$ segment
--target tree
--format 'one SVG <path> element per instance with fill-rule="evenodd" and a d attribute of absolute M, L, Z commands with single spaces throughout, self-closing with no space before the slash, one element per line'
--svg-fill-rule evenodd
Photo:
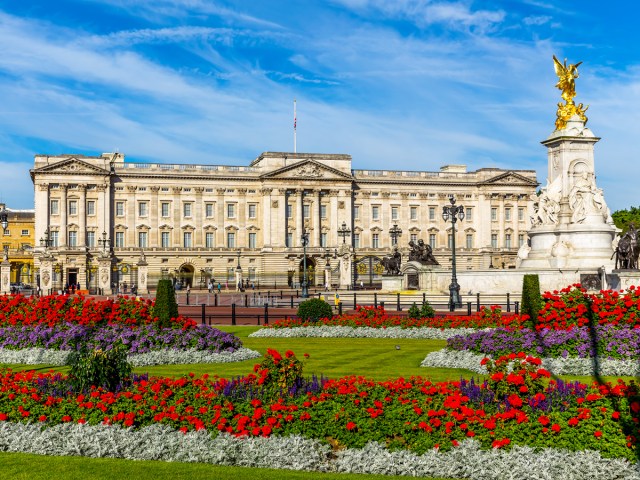
<path fill-rule="evenodd" d="M 637 226 L 635 227 L 640 227 L 640 207 L 630 207 L 630 209 L 620 210 L 617 211 L 612 214 L 613 221 L 614 219 L 615 226 L 621 229 L 623 234 L 627 231 L 629 224 L 633 222 Z"/>

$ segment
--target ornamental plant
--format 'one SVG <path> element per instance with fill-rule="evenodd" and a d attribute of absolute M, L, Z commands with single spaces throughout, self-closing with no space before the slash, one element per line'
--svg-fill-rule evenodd
<path fill-rule="evenodd" d="M 425 300 L 422 304 L 420 312 L 420 318 L 434 318 L 435 316 L 435 311 L 429 302 Z"/>
<path fill-rule="evenodd" d="M 414 302 L 407 312 L 407 316 L 412 319 L 417 319 L 421 318 L 420 310 L 415 302 Z"/>
<path fill-rule="evenodd" d="M 333 314 L 331 306 L 326 302 L 318 298 L 311 298 L 300 303 L 297 312 L 297 316 L 303 321 L 308 321 L 316 324 L 321 318 L 331 318 Z"/>
<path fill-rule="evenodd" d="M 538 318 L 538 314 L 542 307 L 542 302 L 540 292 L 539 278 L 537 274 L 525 274 L 523 277 L 522 296 L 521 303 L 521 311 L 523 315 L 527 315 L 530 320 L 530 326 L 533 327 L 537 322 Z"/>
<path fill-rule="evenodd" d="M 272 349 L 268 349 L 262 362 L 254 366 L 254 371 L 258 376 L 257 381 L 258 385 L 262 385 L 268 390 L 283 391 L 287 391 L 302 379 L 303 364 L 295 355 L 293 351 L 289 350 L 286 351 L 284 357 L 276 350 Z"/>
<path fill-rule="evenodd" d="M 482 306 L 479 312 L 479 315 L 482 320 L 488 324 L 493 324 L 498 325 L 501 323 L 502 315 L 502 310 L 501 306 L 497 305 L 493 305 L 489 307 Z"/>
<path fill-rule="evenodd" d="M 487 388 L 492 391 L 497 399 L 509 402 L 511 406 L 522 406 L 520 395 L 534 396 L 543 392 L 545 388 L 545 378 L 549 378 L 550 374 L 547 370 L 540 368 L 542 359 L 528 355 L 522 352 L 502 356 L 495 360 L 485 357 L 480 363 L 487 368 L 488 373 Z"/>
<path fill-rule="evenodd" d="M 171 326 L 172 319 L 178 318 L 178 307 L 175 296 L 175 291 L 171 280 L 167 279 L 160 279 L 158 283 L 156 295 L 156 301 L 153 310 L 154 315 L 158 318 L 158 326 L 162 328 L 166 328 Z"/>
<path fill-rule="evenodd" d="M 132 366 L 127 360 L 127 351 L 120 343 L 116 343 L 110 350 L 89 350 L 84 348 L 70 355 L 70 382 L 76 392 L 83 392 L 88 391 L 93 387 L 101 387 L 109 391 L 115 391 L 129 380 L 132 374 Z"/>

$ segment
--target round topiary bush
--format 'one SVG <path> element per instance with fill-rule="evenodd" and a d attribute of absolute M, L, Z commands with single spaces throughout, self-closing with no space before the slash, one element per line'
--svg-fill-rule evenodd
<path fill-rule="evenodd" d="M 301 302 L 297 311 L 297 316 L 304 321 L 316 322 L 323 318 L 331 318 L 333 314 L 331 306 L 323 300 L 315 298 Z"/>

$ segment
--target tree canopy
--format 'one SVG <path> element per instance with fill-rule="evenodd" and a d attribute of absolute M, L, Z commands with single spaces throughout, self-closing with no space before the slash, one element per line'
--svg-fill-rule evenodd
<path fill-rule="evenodd" d="M 616 226 L 617 227 L 622 229 L 623 233 L 628 229 L 629 224 L 633 222 L 637 226 L 635 227 L 640 227 L 640 207 L 633 207 L 633 206 L 628 209 L 623 210 L 619 210 L 613 213 L 612 217 Z"/>

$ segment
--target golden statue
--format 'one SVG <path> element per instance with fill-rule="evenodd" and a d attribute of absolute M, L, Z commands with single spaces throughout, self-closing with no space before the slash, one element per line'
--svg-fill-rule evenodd
<path fill-rule="evenodd" d="M 558 102 L 557 117 L 555 124 L 557 130 L 561 130 L 565 128 L 568 120 L 574 115 L 578 115 L 581 120 L 586 124 L 588 120 L 585 113 L 588 108 L 581 103 L 576 106 L 573 99 L 576 95 L 575 88 L 575 79 L 579 77 L 577 68 L 581 63 L 567 65 L 567 60 L 565 59 L 564 64 L 559 61 L 554 54 L 553 56 L 555 72 L 559 79 L 555 87 L 562 91 L 561 97 L 565 100 L 565 104 Z"/>

